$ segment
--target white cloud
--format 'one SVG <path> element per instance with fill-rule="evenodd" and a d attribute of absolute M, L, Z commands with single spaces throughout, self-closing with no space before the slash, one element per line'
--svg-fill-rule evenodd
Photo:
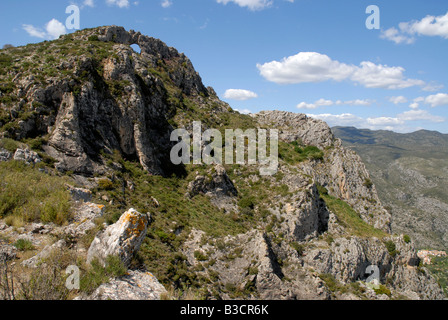
<path fill-rule="evenodd" d="M 44 30 L 35 27 L 31 25 L 25 24 L 22 26 L 23 28 L 30 36 L 39 38 L 44 39 L 57 39 L 59 36 L 67 33 L 67 31 L 65 27 L 62 23 L 55 19 L 51 19 L 46 25 Z"/>
<path fill-rule="evenodd" d="M 242 114 L 251 114 L 252 112 L 252 111 L 248 109 L 244 109 L 240 110 L 238 109 L 236 109 L 234 110 Z"/>
<path fill-rule="evenodd" d="M 94 7 L 94 0 L 84 0 L 83 4 L 84 8 L 86 6 L 90 7 Z"/>
<path fill-rule="evenodd" d="M 301 52 L 296 55 L 284 58 L 280 62 L 276 61 L 268 62 L 262 65 L 258 64 L 256 65 L 263 77 L 270 81 L 281 84 L 291 84 L 309 82 L 320 82 L 330 80 L 340 81 L 346 79 L 353 73 L 354 67 L 332 60 L 328 56 L 315 52 Z"/>
<path fill-rule="evenodd" d="M 414 37 L 410 37 L 402 33 L 394 27 L 393 27 L 386 30 L 381 30 L 380 38 L 389 40 L 394 42 L 397 44 L 405 43 L 407 44 L 411 44 L 415 42 L 415 38 Z"/>
<path fill-rule="evenodd" d="M 395 104 L 395 105 L 399 104 L 406 103 L 408 102 L 407 98 L 403 96 L 397 96 L 395 97 L 390 97 L 389 100 L 391 102 Z"/>
<path fill-rule="evenodd" d="M 47 34 L 43 31 L 31 25 L 25 24 L 22 25 L 23 28 L 30 36 L 40 38 L 46 38 Z"/>
<path fill-rule="evenodd" d="M 409 34 L 415 34 L 429 36 L 439 36 L 448 39 L 448 11 L 445 15 L 441 16 L 434 16 L 428 15 L 424 18 L 418 21 L 404 22 L 399 24 L 400 30 Z"/>
<path fill-rule="evenodd" d="M 397 115 L 397 118 L 403 121 L 423 121 L 421 120 L 428 121 L 438 123 L 446 121 L 446 119 L 442 117 L 433 115 L 431 115 L 428 111 L 424 110 L 410 110 Z"/>
<path fill-rule="evenodd" d="M 419 103 L 415 102 L 412 103 L 408 106 L 412 109 L 417 109 L 419 107 Z"/>
<path fill-rule="evenodd" d="M 361 106 L 367 106 L 371 105 L 374 101 L 370 100 L 366 100 L 356 99 L 357 100 L 341 101 L 339 100 L 334 103 L 337 105 L 344 105 Z"/>
<path fill-rule="evenodd" d="M 216 0 L 217 2 L 225 5 L 230 2 L 232 2 L 240 6 L 241 7 L 247 7 L 248 9 L 253 11 L 265 9 L 266 8 L 272 6 L 273 2 L 272 0 Z"/>
<path fill-rule="evenodd" d="M 430 92 L 441 90 L 444 86 L 443 84 L 439 84 L 434 82 L 432 82 L 426 85 L 426 86 L 422 88 L 423 91 L 427 91 Z"/>
<path fill-rule="evenodd" d="M 377 65 L 371 62 L 368 61 L 360 63 L 361 68 L 356 68 L 354 73 L 350 79 L 363 85 L 367 88 L 399 89 L 402 89 L 414 86 L 421 86 L 425 85 L 425 81 L 414 79 L 405 79 L 403 74 L 405 69 L 401 67 L 389 67 L 385 65 Z"/>
<path fill-rule="evenodd" d="M 59 36 L 67 33 L 67 31 L 65 27 L 62 23 L 55 19 L 52 19 L 52 20 L 48 22 L 46 26 L 46 30 L 48 34 L 51 38 L 55 39 L 59 38 Z"/>
<path fill-rule="evenodd" d="M 399 132 L 411 132 L 416 130 L 416 128 L 409 126 L 408 122 L 421 121 L 438 123 L 446 121 L 446 119 L 442 117 L 432 115 L 423 110 L 411 110 L 392 117 L 373 117 L 363 118 L 350 113 L 336 114 L 307 114 L 307 116 L 325 121 L 330 127 L 337 126 L 353 126 L 359 128 L 365 128 L 373 130 L 389 130 Z"/>
<path fill-rule="evenodd" d="M 448 39 L 448 12 L 444 15 L 438 16 L 434 16 L 428 15 L 420 20 L 416 20 L 408 22 L 403 22 L 399 23 L 398 28 L 393 27 L 381 32 L 380 37 L 387 40 L 393 41 L 398 44 L 401 43 L 409 44 L 415 42 L 415 35 L 426 36 L 439 36 L 443 38 Z"/>
<path fill-rule="evenodd" d="M 405 121 L 394 117 L 370 117 L 368 118 L 367 119 L 367 123 L 375 127 L 383 127 L 385 126 L 390 127 L 398 125 L 403 125 Z"/>
<path fill-rule="evenodd" d="M 330 126 L 362 126 L 362 124 L 366 121 L 360 117 L 354 115 L 350 113 L 344 113 L 342 114 L 307 114 L 307 116 L 327 122 Z"/>
<path fill-rule="evenodd" d="M 120 8 L 125 8 L 129 7 L 129 0 L 106 0 L 106 3 L 109 5 L 115 5 L 119 7 Z"/>
<path fill-rule="evenodd" d="M 323 98 L 318 100 L 313 103 L 309 103 L 303 102 L 299 103 L 296 107 L 299 109 L 315 109 L 321 106 L 343 105 L 360 106 L 365 106 L 370 105 L 374 102 L 370 100 L 364 100 L 358 99 L 354 100 L 344 101 L 339 100 L 335 101 L 324 99 Z"/>
<path fill-rule="evenodd" d="M 281 84 L 293 84 L 309 82 L 320 82 L 332 80 L 337 81 L 350 80 L 367 88 L 401 89 L 416 86 L 422 86 L 426 83 L 421 80 L 411 79 L 406 79 L 403 74 L 405 69 L 401 67 L 389 67 L 386 65 L 378 65 L 368 61 L 361 62 L 360 66 L 350 65 L 333 60 L 326 55 L 315 52 L 301 52 L 296 55 L 284 58 L 280 61 L 273 61 L 262 64 L 257 64 L 260 74 L 269 81 Z"/>
<path fill-rule="evenodd" d="M 438 94 L 427 96 L 425 99 L 425 103 L 431 105 L 431 107 L 444 106 L 448 106 L 448 94 L 444 93 L 438 93 Z"/>
<path fill-rule="evenodd" d="M 172 1 L 168 0 L 164 0 L 161 2 L 161 6 L 164 8 L 167 8 L 171 6 L 173 4 Z"/>
<path fill-rule="evenodd" d="M 228 99 L 235 100 L 243 101 L 255 98 L 259 97 L 258 96 L 257 94 L 253 92 L 248 90 L 238 89 L 228 89 L 224 94 L 224 98 Z"/>

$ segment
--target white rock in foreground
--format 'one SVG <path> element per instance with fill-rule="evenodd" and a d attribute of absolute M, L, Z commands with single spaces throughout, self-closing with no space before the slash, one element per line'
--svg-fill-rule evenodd
<path fill-rule="evenodd" d="M 97 235 L 93 241 L 88 251 L 87 258 L 87 262 L 89 263 L 96 258 L 104 265 L 106 260 L 109 255 L 118 256 L 125 265 L 129 266 L 131 260 L 134 253 L 138 251 L 146 235 L 147 229 L 149 222 L 148 217 L 140 213 L 133 209 L 128 210 L 130 211 L 125 212 L 115 224 L 111 225 Z"/>
<path fill-rule="evenodd" d="M 135 271 L 128 271 L 128 274 L 120 278 L 112 280 L 108 283 L 104 284 L 97 288 L 93 294 L 86 299 L 88 300 L 160 300 L 162 294 L 166 294 L 167 292 L 163 285 L 149 272 Z"/>

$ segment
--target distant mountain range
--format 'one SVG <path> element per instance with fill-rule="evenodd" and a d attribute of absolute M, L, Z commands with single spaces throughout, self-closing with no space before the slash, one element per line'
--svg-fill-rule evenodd
<path fill-rule="evenodd" d="M 351 127 L 332 127 L 334 134 L 343 141 L 343 145 L 351 148 L 359 154 L 369 170 L 382 202 L 392 213 L 392 231 L 396 233 L 405 233 L 413 237 L 418 248 L 429 248 L 446 249 L 448 245 L 448 134 L 444 134 L 434 131 L 422 130 L 406 134 L 402 134 L 384 130 L 376 131 Z"/>

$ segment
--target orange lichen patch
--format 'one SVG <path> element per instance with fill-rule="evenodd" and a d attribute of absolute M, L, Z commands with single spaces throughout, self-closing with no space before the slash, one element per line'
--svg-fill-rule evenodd
<path fill-rule="evenodd" d="M 134 237 L 139 237 L 141 234 L 146 228 L 146 224 L 144 216 L 143 216 L 136 212 L 132 211 L 127 211 L 120 219 L 120 223 L 125 224 L 129 224 L 129 228 L 127 230 L 127 237 L 131 238 Z"/>
<path fill-rule="evenodd" d="M 105 205 L 90 203 L 86 204 L 90 207 L 94 209 L 98 209 L 102 212 L 105 208 Z"/>

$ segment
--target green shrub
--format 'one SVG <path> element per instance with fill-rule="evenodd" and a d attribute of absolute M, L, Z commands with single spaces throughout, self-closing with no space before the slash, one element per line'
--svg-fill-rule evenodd
<path fill-rule="evenodd" d="M 334 293 L 341 290 L 341 286 L 338 280 L 331 274 L 321 274 L 320 273 L 319 278 L 324 281 L 330 291 L 330 292 Z"/>
<path fill-rule="evenodd" d="M 12 65 L 13 58 L 9 55 L 3 53 L 1 54 L 0 55 L 0 67 L 2 68 L 6 68 Z"/>
<path fill-rule="evenodd" d="M 95 41 L 99 41 L 99 39 L 97 35 L 93 35 L 88 37 L 88 41 L 95 42 Z"/>
<path fill-rule="evenodd" d="M 20 143 L 12 139 L 6 138 L 0 140 L 0 148 L 6 149 L 6 150 L 10 152 L 14 152 L 20 147 Z"/>
<path fill-rule="evenodd" d="M 363 184 L 363 185 L 369 189 L 372 188 L 373 184 L 373 182 L 368 178 L 366 178 Z"/>
<path fill-rule="evenodd" d="M 320 195 L 323 196 L 328 196 L 328 190 L 324 187 L 322 185 L 318 184 L 317 187 L 317 189 Z"/>
<path fill-rule="evenodd" d="M 197 249 L 194 253 L 194 257 L 199 261 L 206 261 L 208 258 L 205 254 L 198 250 Z"/>
<path fill-rule="evenodd" d="M 385 242 L 385 245 L 390 255 L 393 257 L 397 254 L 396 250 L 396 246 L 394 242 L 391 240 L 389 240 Z"/>
<path fill-rule="evenodd" d="M 299 256 L 302 256 L 304 252 L 304 246 L 296 242 L 291 242 L 290 245 L 292 248 L 296 250 Z"/>
<path fill-rule="evenodd" d="M 106 260 L 105 267 L 100 263 L 98 259 L 94 259 L 91 263 L 88 269 L 80 279 L 80 290 L 86 293 L 91 293 L 102 284 L 107 283 L 111 278 L 115 278 L 123 276 L 126 274 L 127 270 L 120 258 L 115 256 L 108 256 Z"/>
<path fill-rule="evenodd" d="M 112 181 L 109 179 L 108 179 L 104 178 L 106 179 L 101 179 L 98 181 L 98 185 L 100 189 L 105 190 L 112 190 L 114 189 L 114 185 Z"/>
<path fill-rule="evenodd" d="M 255 198 L 252 196 L 244 196 L 246 197 L 242 197 L 238 202 L 238 204 L 242 209 L 247 208 L 254 209 L 255 205 Z"/>
<path fill-rule="evenodd" d="M 385 294 L 386 295 L 389 297 L 391 296 L 391 292 L 386 286 L 382 285 L 380 285 L 379 288 L 375 289 L 374 290 L 377 295 Z"/>
<path fill-rule="evenodd" d="M 27 239 L 19 239 L 13 244 L 18 250 L 23 251 L 33 250 L 34 248 L 34 247 L 31 241 Z"/>
<path fill-rule="evenodd" d="M 411 239 L 409 235 L 405 235 L 404 234 L 403 239 L 405 242 L 406 243 L 410 243 L 411 241 Z"/>

